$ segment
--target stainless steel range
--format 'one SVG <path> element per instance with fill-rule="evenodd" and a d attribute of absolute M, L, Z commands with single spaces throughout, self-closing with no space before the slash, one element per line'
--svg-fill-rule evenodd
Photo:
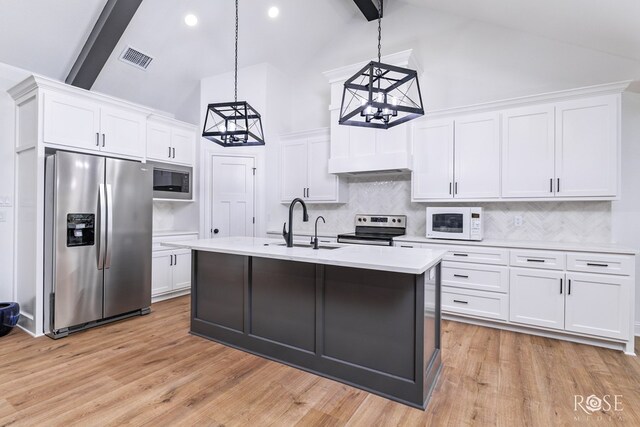
<path fill-rule="evenodd" d="M 355 232 L 338 235 L 337 242 L 342 243 L 387 246 L 393 246 L 393 238 L 406 234 L 406 227 L 407 217 L 404 215 L 363 215 L 359 214 L 355 216 Z"/>

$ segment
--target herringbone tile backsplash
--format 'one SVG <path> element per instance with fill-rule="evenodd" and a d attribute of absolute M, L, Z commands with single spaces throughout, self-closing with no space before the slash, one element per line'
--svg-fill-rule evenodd
<path fill-rule="evenodd" d="M 532 240 L 583 242 L 609 242 L 611 238 L 611 202 L 495 202 L 493 203 L 452 203 L 451 206 L 480 206 L 484 208 L 485 216 L 485 239 Z M 309 205 L 312 220 L 319 215 L 324 215 L 327 225 L 322 225 L 322 229 L 340 232 L 353 232 L 355 214 L 405 214 L 408 218 L 408 235 L 424 236 L 426 232 L 426 215 L 425 208 L 429 205 L 437 206 L 439 204 L 412 203 L 410 194 L 411 188 L 410 177 L 406 175 L 391 175 L 382 177 L 367 177 L 349 178 L 349 203 L 338 205 Z M 294 226 L 296 230 L 313 231 L 313 221 L 305 223 L 296 217 Z M 523 216 L 523 225 L 519 227 L 514 226 L 514 218 L 517 214 Z"/>

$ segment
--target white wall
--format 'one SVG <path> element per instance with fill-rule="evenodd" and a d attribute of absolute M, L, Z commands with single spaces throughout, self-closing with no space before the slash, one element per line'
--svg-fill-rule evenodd
<path fill-rule="evenodd" d="M 15 142 L 14 137 L 15 123 L 14 104 L 13 100 L 5 91 L 28 76 L 28 72 L 0 63 L 0 201 L 7 198 L 12 206 L 0 206 L 0 212 L 5 215 L 6 221 L 0 223 L 0 301 L 12 301 L 15 297 L 13 287 L 13 248 L 13 223 L 14 217 L 13 213 L 14 195 L 14 152 Z"/>
<path fill-rule="evenodd" d="M 239 74 L 238 100 L 247 102 L 261 114 L 266 145 L 254 147 L 221 147 L 214 143 L 203 138 L 199 138 L 200 168 L 200 228 L 202 237 L 210 237 L 208 221 L 211 217 L 211 210 L 207 205 L 210 164 L 211 155 L 247 155 L 256 157 L 256 235 L 265 235 L 266 225 L 269 220 L 267 205 L 267 200 L 273 198 L 277 189 L 277 165 L 277 157 L 278 151 L 277 136 L 290 130 L 291 116 L 290 94 L 286 79 L 281 71 L 269 64 L 264 63 L 240 69 Z M 202 79 L 200 86 L 200 128 L 203 128 L 207 104 L 233 100 L 234 92 L 233 72 L 223 74 Z"/>

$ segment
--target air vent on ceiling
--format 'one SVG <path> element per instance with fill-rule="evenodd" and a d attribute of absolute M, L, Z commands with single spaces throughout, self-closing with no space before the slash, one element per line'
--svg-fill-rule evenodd
<path fill-rule="evenodd" d="M 146 70 L 150 64 L 152 62 L 153 58 L 129 46 L 127 46 L 122 52 L 119 58 L 121 61 L 138 68 L 144 70 Z"/>

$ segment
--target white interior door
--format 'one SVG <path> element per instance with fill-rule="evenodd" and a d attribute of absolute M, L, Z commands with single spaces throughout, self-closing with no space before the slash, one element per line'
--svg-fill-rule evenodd
<path fill-rule="evenodd" d="M 211 237 L 246 236 L 254 236 L 254 169 L 255 159 L 251 157 L 213 156 L 212 179 L 212 200 Z"/>

